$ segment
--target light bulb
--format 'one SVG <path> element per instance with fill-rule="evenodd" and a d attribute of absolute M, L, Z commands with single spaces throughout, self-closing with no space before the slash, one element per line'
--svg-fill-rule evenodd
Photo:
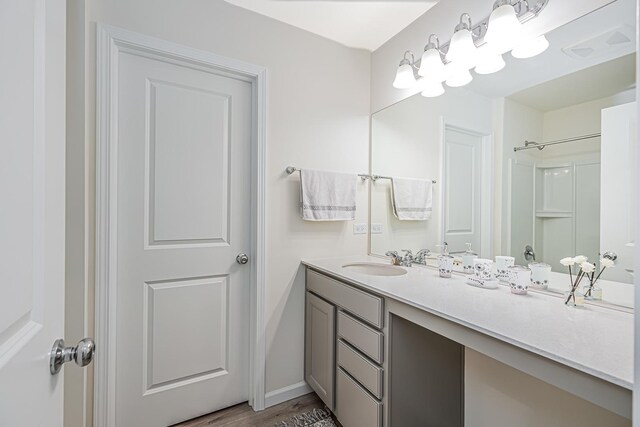
<path fill-rule="evenodd" d="M 468 69 L 472 68 L 475 64 L 476 60 L 476 49 L 471 32 L 466 29 L 460 29 L 454 33 L 450 42 L 449 49 L 446 55 L 446 59 L 451 62 L 456 62 Z"/>
<path fill-rule="evenodd" d="M 422 56 L 420 67 L 418 73 L 421 76 L 429 78 L 429 79 L 441 82 L 445 79 L 445 66 L 441 58 L 440 53 L 435 47 L 425 50 Z"/>
<path fill-rule="evenodd" d="M 507 52 L 519 44 L 522 38 L 522 34 L 523 30 L 522 25 L 518 19 L 514 7 L 510 4 L 505 4 L 494 9 L 490 16 L 487 31 L 483 41 L 490 44 L 493 50 L 500 54 Z"/>
<path fill-rule="evenodd" d="M 447 73 L 446 84 L 451 87 L 460 87 L 465 85 L 471 82 L 473 78 L 468 68 L 452 62 L 452 63 L 447 64 Z"/>
<path fill-rule="evenodd" d="M 471 32 L 472 25 L 470 16 L 466 13 L 461 15 L 460 22 L 455 28 L 454 33 L 451 39 L 446 57 L 447 61 L 451 62 L 455 62 L 459 65 L 468 69 L 472 68 L 476 65 L 477 55 L 477 49 L 473 40 L 473 36 Z"/>
<path fill-rule="evenodd" d="M 478 48 L 479 58 L 478 62 L 475 68 L 475 72 L 479 74 L 491 74 L 499 71 L 503 69 L 506 65 L 503 59 L 501 54 L 497 54 L 486 44 Z"/>
<path fill-rule="evenodd" d="M 434 81 L 433 80 L 425 82 L 424 87 L 421 93 L 422 96 L 427 97 L 436 97 L 442 95 L 445 91 L 443 86 L 440 81 Z"/>
<path fill-rule="evenodd" d="M 413 68 L 407 59 L 403 59 L 398 68 L 396 74 L 393 84 L 394 87 L 400 89 L 407 89 L 412 87 L 416 84 L 416 80 L 413 72 Z"/>
<path fill-rule="evenodd" d="M 545 36 L 541 35 L 540 37 L 530 38 L 525 40 L 513 49 L 511 53 L 513 57 L 520 59 L 530 58 L 538 55 L 545 51 L 549 47 L 549 43 Z"/>

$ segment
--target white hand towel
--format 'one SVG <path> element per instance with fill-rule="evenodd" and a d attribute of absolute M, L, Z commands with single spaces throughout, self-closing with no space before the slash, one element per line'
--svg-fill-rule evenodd
<path fill-rule="evenodd" d="M 301 184 L 301 211 L 302 219 L 310 221 L 342 221 L 355 219 L 356 203 L 356 189 L 357 175 L 311 170 L 300 170 Z"/>
<path fill-rule="evenodd" d="M 392 199 L 394 215 L 400 220 L 429 220 L 432 210 L 432 182 L 427 180 L 404 178 L 392 178 Z"/>

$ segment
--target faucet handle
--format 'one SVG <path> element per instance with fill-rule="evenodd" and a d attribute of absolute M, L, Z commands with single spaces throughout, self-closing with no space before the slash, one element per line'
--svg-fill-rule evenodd
<path fill-rule="evenodd" d="M 430 254 L 430 250 L 428 249 L 422 249 L 418 251 L 415 256 L 415 261 L 421 264 L 426 264 L 426 260 L 425 262 L 426 257 Z"/>
<path fill-rule="evenodd" d="M 391 263 L 394 265 L 400 265 L 401 261 L 401 260 L 397 252 L 395 251 L 387 251 L 385 254 L 385 256 L 391 257 Z"/>

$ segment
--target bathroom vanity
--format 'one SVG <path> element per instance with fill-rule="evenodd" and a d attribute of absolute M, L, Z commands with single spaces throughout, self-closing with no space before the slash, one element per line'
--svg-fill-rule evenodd
<path fill-rule="evenodd" d="M 465 352 L 473 350 L 626 418 L 631 419 L 631 393 L 633 378 L 633 314 L 592 305 L 582 308 L 566 307 L 558 296 L 536 293 L 520 296 L 511 294 L 508 287 L 500 286 L 496 289 L 482 289 L 467 285 L 462 274 L 447 280 L 439 277 L 437 270 L 421 267 L 386 267 L 387 261 L 371 256 L 358 258 L 303 261 L 306 268 L 306 320 L 305 379 L 345 427 L 429 425 L 465 426 Z M 378 264 L 368 271 L 367 263 Z"/>

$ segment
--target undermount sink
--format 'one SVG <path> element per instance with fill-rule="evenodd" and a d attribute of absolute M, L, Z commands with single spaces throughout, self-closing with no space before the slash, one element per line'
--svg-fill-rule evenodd
<path fill-rule="evenodd" d="M 360 263 L 351 263 L 343 265 L 342 268 L 347 269 L 353 272 L 367 275 L 378 276 L 399 276 L 407 274 L 407 270 L 401 267 L 387 264 L 373 263 L 362 262 Z"/>

